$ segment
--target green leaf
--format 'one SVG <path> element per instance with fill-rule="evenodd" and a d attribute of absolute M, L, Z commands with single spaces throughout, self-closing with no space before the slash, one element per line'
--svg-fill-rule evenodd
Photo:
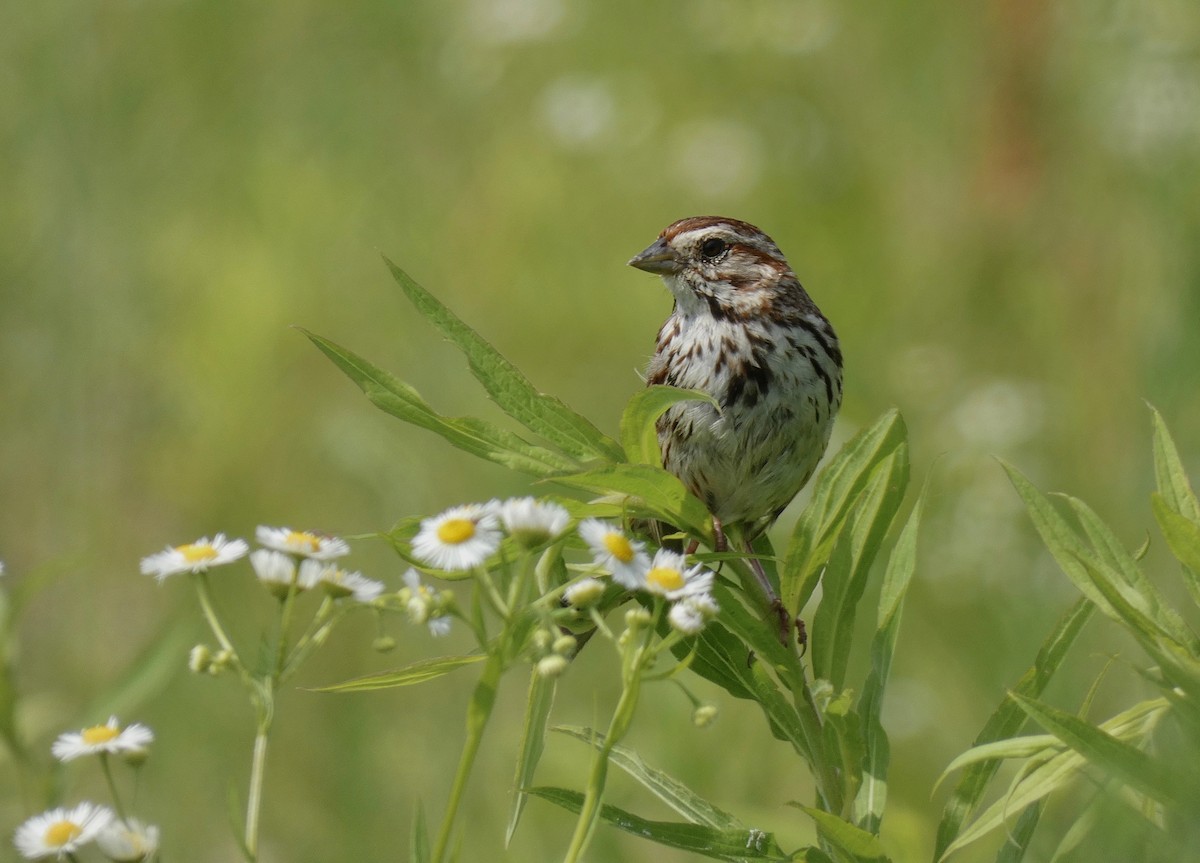
<path fill-rule="evenodd" d="M 1168 762 L 1156 759 L 1145 752 L 1074 715 L 1029 698 L 1013 693 L 1010 695 L 1029 716 L 1097 767 L 1117 776 L 1143 793 L 1165 805 L 1181 808 L 1188 798 L 1185 789 L 1193 788 L 1194 784 L 1183 772 Z"/>
<path fill-rule="evenodd" d="M 474 375 L 483 385 L 491 398 L 507 413 L 527 428 L 574 456 L 583 459 L 600 458 L 619 461 L 623 456 L 620 447 L 600 431 L 587 419 L 569 408 L 557 398 L 539 392 L 521 372 L 472 329 L 406 273 L 385 257 L 385 261 L 394 278 L 417 309 L 463 352 Z"/>
<path fill-rule="evenodd" d="M 656 424 L 659 417 L 672 406 L 683 401 L 706 401 L 719 409 L 719 403 L 710 395 L 701 391 L 661 385 L 652 385 L 635 394 L 627 403 L 620 422 L 620 435 L 626 461 L 635 464 L 644 464 L 660 468 L 662 464 L 658 442 Z"/>
<path fill-rule="evenodd" d="M 802 810 L 812 818 L 816 824 L 820 835 L 841 852 L 857 861 L 887 861 L 888 858 L 878 837 L 828 812 L 791 801 L 790 805 Z"/>
<path fill-rule="evenodd" d="M 1160 529 L 1172 552 L 1183 566 L 1186 584 L 1195 602 L 1200 605 L 1200 524 L 1184 516 L 1172 508 L 1164 497 L 1157 492 L 1152 494 L 1152 508 Z"/>
<path fill-rule="evenodd" d="M 850 513 L 846 528 L 840 534 L 822 578 L 822 598 L 813 619 L 811 638 L 813 675 L 831 682 L 835 690 L 844 689 L 846 668 L 852 651 L 857 607 L 865 589 L 869 570 L 895 517 L 906 490 L 908 474 L 907 446 L 902 444 L 876 465 Z"/>
<path fill-rule="evenodd" d="M 1195 640 L 1174 612 L 1168 608 L 1140 575 L 1131 582 L 1119 566 L 1110 565 L 1104 558 L 1113 556 L 1110 544 L 1100 553 L 1087 541 L 1087 537 L 1071 527 L 1044 495 L 1013 467 L 1002 463 L 1018 493 L 1022 497 L 1036 529 L 1059 566 L 1080 591 L 1109 617 L 1148 637 L 1163 636 L 1180 645 L 1193 645 Z M 1088 530 L 1110 533 L 1081 501 L 1072 503 L 1077 513 L 1086 520 Z"/>
<path fill-rule="evenodd" d="M 881 719 L 884 696 L 897 640 L 904 597 L 915 571 L 919 526 L 928 487 L 927 480 L 891 553 L 884 575 L 877 618 L 876 631 L 871 644 L 871 669 L 864 684 L 858 710 L 862 718 L 866 756 L 862 769 L 862 782 L 853 804 L 853 819 L 856 826 L 878 835 L 886 802 L 890 747 Z"/>
<path fill-rule="evenodd" d="M 300 330 L 353 381 L 357 384 L 371 402 L 385 412 L 413 425 L 435 432 L 451 444 L 475 456 L 498 463 L 514 470 L 541 477 L 577 470 L 579 463 L 559 453 L 528 443 L 516 435 L 476 418 L 446 418 L 428 405 L 414 389 L 350 351 L 309 331 Z"/>
<path fill-rule="evenodd" d="M 1144 575 L 1134 557 L 1122 546 L 1113 533 L 1085 503 L 1072 497 L 1067 497 L 1103 568 L 1100 572 L 1118 576 L 1133 589 L 1134 596 L 1138 601 L 1132 604 L 1153 620 L 1158 628 L 1178 644 L 1196 646 L 1195 636 L 1191 633 L 1181 617 L 1170 606 L 1155 585 Z M 1096 573 L 1091 573 L 1092 581 L 1096 583 Z"/>
<path fill-rule="evenodd" d="M 431 863 L 431 848 L 422 804 L 419 798 L 415 806 L 410 839 L 410 863 Z"/>
<path fill-rule="evenodd" d="M 524 789 L 529 787 L 544 749 L 546 725 L 553 704 L 557 680 L 539 674 L 535 667 L 531 673 L 520 752 L 514 779 L 514 795 L 505 837 L 506 848 L 516 831 L 527 797 Z"/>
<path fill-rule="evenodd" d="M 1013 692 L 1032 697 L 1039 696 L 1057 671 L 1086 623 L 1094 612 L 1096 606 L 1082 597 L 1064 614 L 1042 644 L 1034 663 L 1011 688 Z M 1000 765 L 999 759 L 972 764 L 965 769 L 944 809 L 938 829 L 933 860 L 944 858 L 961 833 L 964 824 L 978 806 Z M 1006 697 L 989 718 L 975 740 L 976 746 L 1012 738 L 1026 722 L 1025 714 L 1014 701 Z"/>
<path fill-rule="evenodd" d="M 1171 509 L 1195 523 L 1200 523 L 1200 504 L 1191 486 L 1174 442 L 1160 413 L 1151 407 L 1154 430 L 1153 446 L 1155 473 L 1158 490 Z"/>
<path fill-rule="evenodd" d="M 689 822 L 720 830 L 730 830 L 743 829 L 744 825 L 734 816 L 722 810 L 667 773 L 651 767 L 633 750 L 618 744 L 612 748 L 609 754 L 610 763 L 620 768 L 667 805 Z M 581 741 L 600 751 L 602 750 L 604 735 L 590 728 L 577 726 L 555 726 L 551 730 Z"/>
<path fill-rule="evenodd" d="M 584 472 L 554 477 L 554 482 L 567 486 L 601 494 L 616 494 L 624 497 L 629 507 L 643 516 L 663 520 L 699 538 L 711 538 L 711 518 L 703 503 L 688 492 L 675 476 L 661 469 L 646 465 L 608 464 Z"/>
<path fill-rule="evenodd" d="M 440 677 L 467 665 L 479 662 L 487 658 L 484 653 L 467 655 L 420 660 L 402 668 L 353 679 L 340 683 L 314 689 L 320 692 L 352 692 L 371 691 L 418 684 Z"/>
<path fill-rule="evenodd" d="M 720 830 L 696 824 L 647 820 L 611 805 L 606 804 L 601 807 L 600 819 L 623 831 L 659 844 L 718 860 L 772 860 L 783 861 L 788 859 L 771 834 L 756 829 Z M 554 787 L 536 787 L 528 792 L 576 814 L 580 811 L 583 797 L 580 792 Z"/>
<path fill-rule="evenodd" d="M 1044 806 L 1044 802 L 1040 801 L 1026 807 L 1019 818 L 1015 827 L 1008 832 L 1005 843 L 997 854 L 996 863 L 1019 863 L 1023 860 L 1034 832 L 1040 820 Z"/>
<path fill-rule="evenodd" d="M 1016 778 L 1005 796 L 991 805 L 967 828 L 958 833 L 952 841 L 941 847 L 942 832 L 939 830 L 939 844 L 935 860 L 943 860 L 958 850 L 1006 824 L 1010 814 L 1043 799 L 1076 778 L 1087 765 L 1085 757 L 1069 748 L 1056 738 L 1054 743 L 1044 752 L 1034 756 L 1035 763 L 1032 769 Z M 1101 727 L 1107 732 L 1122 740 L 1143 739 L 1148 736 L 1167 709 L 1167 702 L 1162 698 L 1139 704 L 1103 723 Z M 1011 705 L 1024 717 L 1024 712 L 1015 700 Z"/>
<path fill-rule="evenodd" d="M 781 595 L 786 607 L 796 613 L 804 607 L 816 586 L 821 571 L 842 528 L 852 503 L 859 495 L 876 465 L 906 443 L 907 431 L 900 413 L 894 409 L 887 412 L 870 427 L 860 432 L 843 446 L 818 476 L 811 499 L 796 522 L 781 571 Z"/>

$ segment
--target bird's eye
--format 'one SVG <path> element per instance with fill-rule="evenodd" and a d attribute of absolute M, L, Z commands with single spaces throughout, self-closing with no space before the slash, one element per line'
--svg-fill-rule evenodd
<path fill-rule="evenodd" d="M 707 259 L 714 260 L 722 255 L 728 249 L 728 245 L 724 240 L 717 238 L 711 238 L 704 241 L 700 250 L 702 255 Z"/>

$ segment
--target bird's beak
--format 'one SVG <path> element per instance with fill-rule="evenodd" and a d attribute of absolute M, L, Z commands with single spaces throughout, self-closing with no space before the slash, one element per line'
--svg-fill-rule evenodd
<path fill-rule="evenodd" d="M 630 260 L 629 265 L 647 272 L 662 275 L 674 274 L 680 271 L 681 267 L 676 255 L 663 238 L 659 238 L 653 244 Z"/>

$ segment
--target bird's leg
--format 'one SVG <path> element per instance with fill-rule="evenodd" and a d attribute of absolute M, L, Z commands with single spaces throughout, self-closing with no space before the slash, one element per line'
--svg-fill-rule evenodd
<path fill-rule="evenodd" d="M 775 616 L 779 627 L 779 637 L 782 644 L 787 645 L 792 626 L 791 616 L 779 596 L 757 557 L 751 543 L 747 540 L 746 547 L 750 555 L 748 559 L 751 567 L 768 603 L 770 612 Z M 797 621 L 797 625 L 800 633 L 804 633 L 802 622 Z M 802 647 L 806 642 L 806 634 L 802 641 Z"/>
<path fill-rule="evenodd" d="M 726 537 L 720 520 L 713 516 L 712 520 L 713 522 L 714 539 L 713 552 L 723 552 L 728 550 L 728 542 Z"/>

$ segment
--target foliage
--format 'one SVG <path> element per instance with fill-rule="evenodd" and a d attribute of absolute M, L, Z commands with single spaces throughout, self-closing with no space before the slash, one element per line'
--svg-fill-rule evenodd
<path fill-rule="evenodd" d="M 631 720 L 639 686 L 663 673 L 651 673 L 660 648 L 624 653 L 623 696 L 607 732 L 571 731 L 596 749 L 591 778 L 584 791 L 531 786 L 551 712 L 553 684 L 532 673 L 526 724 L 516 774 L 517 790 L 509 826 L 510 838 L 529 794 L 579 814 L 576 836 L 565 860 L 578 858 L 597 819 L 661 844 L 720 859 L 797 859 L 811 851 L 838 860 L 883 860 L 878 836 L 887 796 L 888 741 L 880 717 L 906 589 L 913 573 L 921 507 L 919 501 L 897 538 L 886 568 L 870 644 L 858 645 L 856 622 L 872 568 L 894 527 L 908 486 L 908 450 L 903 420 L 892 410 L 845 445 L 820 475 L 809 504 L 781 556 L 761 542 L 762 561 L 778 581 L 788 618 L 797 615 L 820 583 L 824 587 L 811 626 L 811 679 L 790 636 L 779 637 L 779 613 L 743 585 L 753 581 L 744 555 L 698 554 L 726 574 L 712 588 L 721 612 L 694 637 L 666 640 L 679 662 L 738 697 L 757 702 L 771 734 L 788 743 L 814 776 L 814 804 L 796 806 L 812 820 L 819 848 L 784 853 L 769 834 L 747 829 L 712 803 L 618 745 Z M 471 371 L 495 403 L 528 431 L 528 439 L 479 419 L 447 417 L 437 412 L 415 390 L 349 350 L 310 332 L 307 336 L 386 413 L 436 433 L 463 451 L 595 497 L 572 508 L 575 518 L 619 515 L 629 528 L 655 521 L 671 525 L 688 539 L 713 548 L 712 521 L 705 508 L 659 462 L 654 425 L 661 412 L 677 401 L 705 395 L 655 386 L 633 396 L 622 418 L 619 445 L 559 400 L 540 393 L 512 364 L 390 260 L 392 274 L 414 306 L 463 352 Z M 676 824 L 652 821 L 601 803 L 608 763 L 619 765 L 685 818 Z M 493 657 L 480 684 L 489 703 L 501 673 L 531 649 L 519 641 L 541 631 L 509 620 L 483 649 Z M 344 684 L 344 689 L 410 684 L 481 658 L 476 655 L 420 663 L 385 676 Z M 437 846 L 413 859 L 442 861 L 457 797 L 453 798 Z M 856 651 L 869 661 L 869 674 L 854 688 L 848 687 L 847 672 Z M 470 723 L 462 768 L 468 770 L 481 726 Z M 400 525 L 390 539 L 402 549 L 413 530 Z M 485 722 L 488 709 L 478 689 L 472 712 Z M 550 596 L 561 596 L 562 583 L 546 583 Z M 600 630 L 611 603 L 593 617 Z M 511 641 L 503 656 L 492 648 Z"/>
<path fill-rule="evenodd" d="M 1083 596 L 1046 642 L 1034 668 L 1016 685 L 970 750 L 951 762 L 946 772 L 965 770 L 941 822 L 935 859 L 940 860 L 1019 815 L 1003 859 L 1021 860 L 1048 796 L 1087 774 L 1096 779 L 1097 796 L 1118 798 L 1147 823 L 1158 839 L 1149 859 L 1174 859 L 1198 839 L 1194 814 L 1200 801 L 1200 779 L 1190 767 L 1200 756 L 1200 640 L 1144 569 L 1137 553 L 1126 550 L 1112 531 L 1082 500 L 1062 495 L 1067 515 L 1015 468 L 1004 466 L 1054 560 Z M 1128 633 L 1152 663 L 1139 671 L 1160 693 L 1103 721 L 1088 719 L 1087 703 L 1075 714 L 1041 701 L 1041 690 L 1094 609 Z M 1178 571 L 1188 594 L 1195 600 L 1200 567 L 1200 509 L 1174 443 L 1160 414 L 1153 410 L 1153 451 L 1157 489 L 1151 496 L 1152 510 L 1166 544 L 1178 561 Z M 1004 758 L 1020 761 L 1024 766 L 1002 797 L 967 823 Z M 1060 845 L 1061 852 L 1075 845 L 1096 821 L 1085 817 Z M 1029 718 L 1049 734 L 1012 736 Z"/>

